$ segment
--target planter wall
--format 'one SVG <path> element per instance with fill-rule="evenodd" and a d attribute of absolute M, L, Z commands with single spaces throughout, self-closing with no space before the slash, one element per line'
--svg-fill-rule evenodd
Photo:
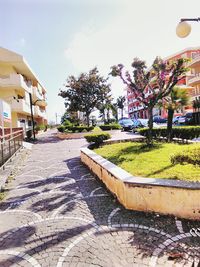
<path fill-rule="evenodd" d="M 91 171 L 101 179 L 106 186 L 117 198 L 126 209 L 150 212 L 158 212 L 164 214 L 168 214 L 183 218 L 198 220 L 200 219 L 200 183 L 193 183 L 175 180 L 135 177 L 130 174 L 87 148 L 83 148 L 81 151 L 81 160 Z"/>

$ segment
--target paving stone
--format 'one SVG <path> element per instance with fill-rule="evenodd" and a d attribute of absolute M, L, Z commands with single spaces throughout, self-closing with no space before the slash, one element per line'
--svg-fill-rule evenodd
<path fill-rule="evenodd" d="M 20 164 L 13 180 L 9 185 L 9 191 L 5 200 L 0 203 L 0 266 L 50 267 L 97 266 L 106 267 L 113 266 L 191 266 L 194 260 L 200 259 L 200 239 L 191 235 L 189 230 L 200 228 L 199 222 L 193 222 L 186 220 L 178 220 L 171 216 L 159 216 L 155 214 L 125 210 L 113 197 L 99 180 L 93 176 L 80 160 L 80 147 L 87 145 L 84 139 L 59 140 L 55 131 L 49 131 L 43 135 L 33 147 L 32 151 L 27 155 L 27 159 Z M 117 137 L 121 136 L 118 131 Z"/>

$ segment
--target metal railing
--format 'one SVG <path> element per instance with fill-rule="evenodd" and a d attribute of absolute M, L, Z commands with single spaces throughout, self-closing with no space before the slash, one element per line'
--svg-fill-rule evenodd
<path fill-rule="evenodd" d="M 0 167 L 4 166 L 4 165 L 8 159 L 9 160 L 16 152 L 18 150 L 22 147 L 23 135 L 23 130 L 18 130 L 20 131 L 13 132 L 11 135 L 10 133 L 3 136 L 4 137 L 0 136 Z"/>

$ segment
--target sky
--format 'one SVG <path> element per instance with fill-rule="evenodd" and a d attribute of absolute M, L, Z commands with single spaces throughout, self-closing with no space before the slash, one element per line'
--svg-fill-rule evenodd
<path fill-rule="evenodd" d="M 121 63 L 129 70 L 133 58 L 138 57 L 146 61 L 149 67 L 156 56 L 166 57 L 184 49 L 190 47 L 196 47 L 200 46 L 200 23 L 196 22 L 192 23 L 192 32 L 186 39 L 178 38 L 175 33 L 176 27 L 181 18 L 195 18 L 199 16 L 200 4 L 200 0 L 169 0 L 165 1 L 161 0 L 0 0 L 0 46 L 16 52 L 24 56 L 26 60 L 47 90 L 47 100 L 48 104 L 47 109 L 49 121 L 56 121 L 56 114 L 58 119 L 65 112 L 64 101 L 58 94 L 68 76 L 71 75 L 77 76 L 82 72 L 87 72 L 97 65 L 101 75 L 107 77 L 111 66 Z M 124 94 L 124 86 L 119 79 L 110 77 L 109 81 L 111 85 L 114 98 Z"/>

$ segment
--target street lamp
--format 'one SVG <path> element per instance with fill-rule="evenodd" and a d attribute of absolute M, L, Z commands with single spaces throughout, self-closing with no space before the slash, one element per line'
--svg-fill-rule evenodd
<path fill-rule="evenodd" d="M 183 18 L 183 20 L 182 18 L 176 28 L 176 33 L 178 37 L 183 38 L 187 37 L 190 34 L 191 30 L 191 25 L 188 23 L 186 22 L 190 21 L 194 21 L 199 22 L 200 20 L 200 18 Z"/>

